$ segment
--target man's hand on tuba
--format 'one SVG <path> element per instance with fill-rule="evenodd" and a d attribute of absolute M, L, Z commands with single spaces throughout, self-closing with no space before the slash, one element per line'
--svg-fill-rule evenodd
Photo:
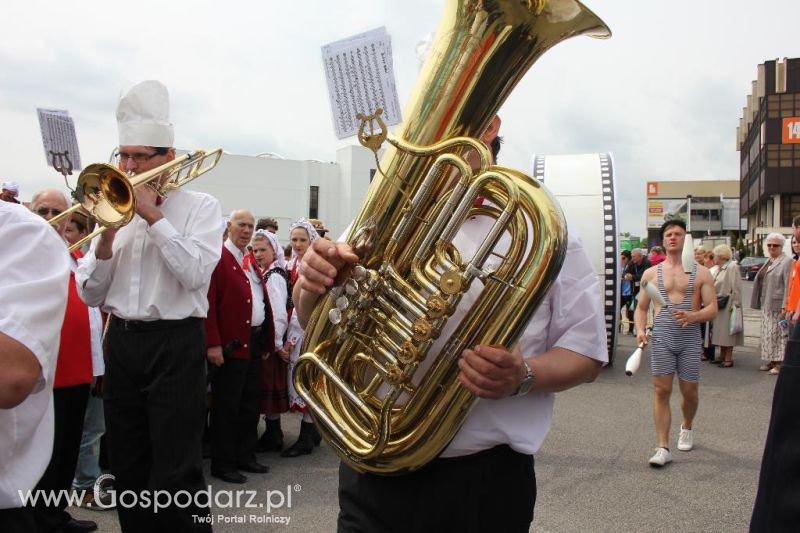
<path fill-rule="evenodd" d="M 316 239 L 305 253 L 298 269 L 299 273 L 298 279 L 293 293 L 293 297 L 300 322 L 304 327 L 319 296 L 324 295 L 330 287 L 332 287 L 339 271 L 347 265 L 355 264 L 360 260 L 347 243 L 335 242 L 324 239 Z"/>
<path fill-rule="evenodd" d="M 458 363 L 460 371 L 459 380 L 464 387 L 477 396 L 482 398 L 497 399 L 513 395 L 519 388 L 526 375 L 525 364 L 518 345 L 511 351 L 499 346 L 478 345 L 472 350 L 468 349 L 464 351 Z"/>

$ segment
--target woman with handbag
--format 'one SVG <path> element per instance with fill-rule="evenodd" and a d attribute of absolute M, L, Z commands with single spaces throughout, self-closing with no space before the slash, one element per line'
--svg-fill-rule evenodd
<path fill-rule="evenodd" d="M 756 276 L 751 297 L 751 308 L 760 309 L 762 317 L 760 332 L 760 339 L 762 364 L 760 370 L 769 372 L 773 375 L 777 374 L 784 355 L 787 338 L 778 325 L 784 317 L 783 303 L 786 298 L 786 291 L 793 262 L 783 251 L 785 237 L 777 233 L 771 233 L 767 236 L 766 243 L 768 255 L 768 261 L 760 270 Z"/>
<path fill-rule="evenodd" d="M 737 264 L 732 259 L 732 252 L 730 246 L 722 244 L 714 247 L 714 261 L 718 268 L 714 276 L 714 284 L 718 300 L 718 313 L 712 324 L 712 344 L 720 347 L 720 368 L 729 368 L 733 367 L 732 351 L 734 346 L 741 346 L 744 342 L 744 334 L 740 328 L 742 319 L 741 300 L 741 280 Z M 737 321 L 739 328 L 731 328 Z"/>

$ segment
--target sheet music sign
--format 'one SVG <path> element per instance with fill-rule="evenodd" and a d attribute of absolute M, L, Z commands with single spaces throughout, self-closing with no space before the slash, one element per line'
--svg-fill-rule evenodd
<path fill-rule="evenodd" d="M 37 108 L 41 132 L 47 164 L 60 172 L 64 169 L 75 170 L 82 169 L 74 123 L 67 110 Z"/>
<path fill-rule="evenodd" d="M 358 113 L 370 116 L 378 107 L 383 109 L 382 118 L 387 126 L 395 125 L 401 122 L 401 114 L 396 87 L 392 56 L 391 39 L 384 27 L 326 45 L 322 47 L 322 54 L 330 100 L 332 116 L 336 137 L 341 139 L 358 133 L 359 121 L 355 118 Z"/>

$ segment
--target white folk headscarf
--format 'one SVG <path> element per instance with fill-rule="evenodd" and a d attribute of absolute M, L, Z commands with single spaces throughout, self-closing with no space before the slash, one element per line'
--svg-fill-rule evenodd
<path fill-rule="evenodd" d="M 276 235 L 268 231 L 260 229 L 254 233 L 253 242 L 258 238 L 264 238 L 269 242 L 273 249 L 274 253 L 274 259 L 273 263 L 267 266 L 267 270 L 274 266 L 286 270 L 286 264 L 284 256 L 284 251 Z"/>
<path fill-rule="evenodd" d="M 291 224 L 289 229 L 290 237 L 292 231 L 297 228 L 304 228 L 307 232 L 309 236 L 309 243 L 311 243 L 319 237 L 319 235 L 316 230 L 310 222 L 306 218 L 302 218 L 297 221 Z M 292 252 L 293 259 L 296 255 L 296 254 L 293 247 Z"/>
<path fill-rule="evenodd" d="M 158 147 L 174 147 L 174 131 L 169 119 L 170 104 L 168 90 L 160 81 L 149 80 L 140 83 L 131 88 L 119 101 L 116 114 L 119 132 L 119 146 L 136 145 Z"/>

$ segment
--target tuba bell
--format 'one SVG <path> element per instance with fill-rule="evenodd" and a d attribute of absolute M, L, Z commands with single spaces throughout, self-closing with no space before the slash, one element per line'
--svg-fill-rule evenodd
<path fill-rule="evenodd" d="M 378 113 L 362 119 L 361 143 L 376 151 L 384 139 L 390 144 L 347 239 L 361 260 L 315 307 L 308 323 L 303 348 L 292 377 L 297 391 L 309 408 L 322 435 L 341 458 L 358 471 L 392 475 L 415 470 L 437 456 L 456 434 L 476 398 L 459 384 L 457 363 L 464 349 L 480 344 L 514 346 L 559 272 L 566 252 L 567 232 L 562 211 L 541 183 L 515 170 L 491 165 L 491 153 L 478 138 L 518 81 L 541 54 L 560 41 L 581 34 L 607 38 L 611 32 L 599 18 L 576 0 L 450 0 L 425 67 L 396 136 L 386 134 Z M 487 221 L 483 241 L 462 250 L 455 243 L 460 227 L 475 216 Z M 459 304 L 469 309 L 460 323 L 448 319 Z M 480 168 L 474 171 L 465 156 L 480 158 Z"/>

